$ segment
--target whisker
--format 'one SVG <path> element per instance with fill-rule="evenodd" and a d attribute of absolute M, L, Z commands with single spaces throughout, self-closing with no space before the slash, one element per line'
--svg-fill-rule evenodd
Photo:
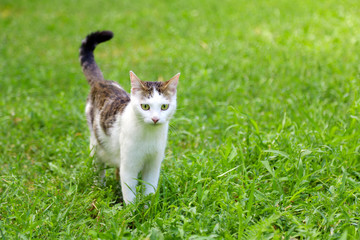
<path fill-rule="evenodd" d="M 178 128 L 176 128 L 174 124 L 170 123 L 169 126 L 169 133 L 172 135 L 179 136 L 179 133 Z"/>

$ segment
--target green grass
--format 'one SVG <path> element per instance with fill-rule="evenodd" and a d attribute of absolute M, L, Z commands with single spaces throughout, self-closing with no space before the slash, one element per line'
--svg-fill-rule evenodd
<path fill-rule="evenodd" d="M 359 77 L 360 22 L 358 1 L 299 1 L 242 1 L 229 0 L 217 1 L 101 1 L 20 1 L 1 0 L 0 8 L 0 239 L 145 239 L 336 239 L 359 239 L 360 209 L 360 95 Z M 96 58 L 107 79 L 116 80 L 129 90 L 129 69 L 145 80 L 167 79 L 178 72 L 182 72 L 178 92 L 178 111 L 173 120 L 158 190 L 148 210 L 144 210 L 144 199 L 132 207 L 124 207 L 120 200 L 120 190 L 112 169 L 108 171 L 106 188 L 93 184 L 96 178 L 89 155 L 88 132 L 84 111 L 85 102 L 89 89 L 78 62 L 78 49 L 82 39 L 90 32 L 103 29 L 114 30 L 115 38 L 110 42 L 100 45 L 96 51 Z"/>

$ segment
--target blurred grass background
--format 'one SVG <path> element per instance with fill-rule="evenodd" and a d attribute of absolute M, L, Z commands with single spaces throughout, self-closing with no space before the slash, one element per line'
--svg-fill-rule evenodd
<path fill-rule="evenodd" d="M 97 238 L 204 239 L 219 238 L 234 239 L 359 239 L 359 186 L 360 174 L 359 151 L 359 74 L 360 6 L 357 1 L 237 1 L 233 0 L 211 1 L 49 1 L 1 0 L 0 8 L 0 237 L 4 239 L 19 238 Z M 181 71 L 178 93 L 178 111 L 173 121 L 159 189 L 148 210 L 144 210 L 142 201 L 132 208 L 124 208 L 119 197 L 120 190 L 110 169 L 107 187 L 101 188 L 93 184 L 94 178 L 88 148 L 88 132 L 83 110 L 89 89 L 78 62 L 78 49 L 83 38 L 89 33 L 98 30 L 113 30 L 115 38 L 96 49 L 95 56 L 106 78 L 117 81 L 129 91 L 129 70 L 133 70 L 143 81 L 166 80 Z"/>

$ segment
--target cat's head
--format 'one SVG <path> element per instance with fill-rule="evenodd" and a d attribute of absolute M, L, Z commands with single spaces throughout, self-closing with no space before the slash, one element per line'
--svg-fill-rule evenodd
<path fill-rule="evenodd" d="M 130 70 L 131 90 L 131 99 L 132 105 L 139 120 L 147 124 L 152 125 L 160 125 L 165 123 L 169 121 L 175 112 L 176 108 L 176 98 L 177 86 L 180 74 L 180 73 L 177 74 L 169 80 L 165 82 L 148 82 L 142 81 Z"/>

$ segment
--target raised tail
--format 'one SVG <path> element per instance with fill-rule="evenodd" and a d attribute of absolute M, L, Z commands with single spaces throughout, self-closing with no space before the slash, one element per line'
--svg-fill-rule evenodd
<path fill-rule="evenodd" d="M 104 78 L 100 69 L 97 65 L 94 59 L 93 51 L 95 50 L 97 44 L 110 40 L 113 36 L 113 33 L 110 31 L 98 31 L 90 34 L 83 40 L 80 49 L 80 55 L 79 55 L 82 68 L 83 71 L 90 85 L 98 81 L 100 81 L 104 80 Z"/>

